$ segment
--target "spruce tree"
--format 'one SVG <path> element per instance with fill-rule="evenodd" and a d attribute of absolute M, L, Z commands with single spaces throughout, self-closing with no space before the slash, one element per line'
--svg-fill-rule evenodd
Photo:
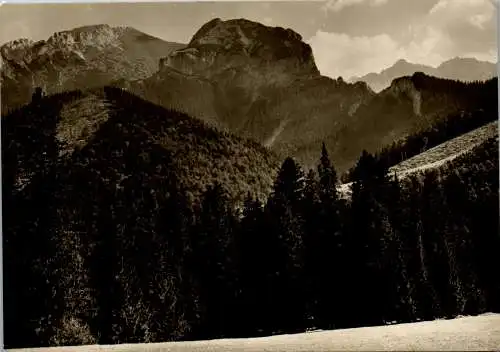
<path fill-rule="evenodd" d="M 200 296 L 204 310 L 201 324 L 198 328 L 200 338 L 223 337 L 224 332 L 231 329 L 229 317 L 230 317 L 231 309 L 235 302 L 234 292 L 236 284 L 235 270 L 236 266 L 234 262 L 235 257 L 234 246 L 235 242 L 234 231 L 235 220 L 231 210 L 228 205 L 228 199 L 226 193 L 221 184 L 217 183 L 212 186 L 208 187 L 203 196 L 200 208 L 197 212 L 195 230 L 192 236 L 194 262 L 197 269 L 198 278 L 200 282 Z"/>
<path fill-rule="evenodd" d="M 413 303 L 412 307 L 412 311 L 415 315 L 415 319 L 426 320 L 431 320 L 435 318 L 435 313 L 439 306 L 437 300 L 437 296 L 431 281 L 428 263 L 428 253 L 424 241 L 425 237 L 422 216 L 422 185 L 418 176 L 410 176 L 405 184 L 406 202 L 406 215 L 404 219 L 403 226 L 406 235 L 404 237 L 404 250 L 408 269 L 410 296 Z"/>
<path fill-rule="evenodd" d="M 321 155 L 320 160 L 318 167 L 318 171 L 320 187 L 320 198 L 323 203 L 333 203 L 338 199 L 337 191 L 336 187 L 338 182 L 337 175 L 336 171 L 330 160 L 325 144 L 323 142 Z"/>
<path fill-rule="evenodd" d="M 450 256 L 454 254 L 450 251 L 449 238 L 446 234 L 448 231 L 446 224 L 447 215 L 448 211 L 443 193 L 443 188 L 439 181 L 439 176 L 437 172 L 433 171 L 426 173 L 421 195 L 421 211 L 423 231 L 422 234 L 422 244 L 424 249 L 425 255 L 424 265 L 426 265 L 429 279 L 436 293 L 436 315 L 440 317 L 447 316 L 451 316 L 455 310 L 456 294 L 452 279 L 452 262 Z"/>
<path fill-rule="evenodd" d="M 388 286 L 387 288 L 388 296 L 385 316 L 387 321 L 394 321 L 403 322 L 415 319 L 414 307 L 411 295 L 411 286 L 407 260 L 407 254 L 405 246 L 405 232 L 404 221 L 406 216 L 402 188 L 398 177 L 395 172 L 389 184 L 387 200 L 388 200 L 388 215 L 392 230 L 387 239 L 387 249 L 384 262 L 385 266 L 385 270 L 388 280 Z"/>
<path fill-rule="evenodd" d="M 316 278 L 315 286 L 317 289 L 318 299 L 319 303 L 316 310 L 315 315 L 321 327 L 328 328 L 341 324 L 345 313 L 339 303 L 342 299 L 342 293 L 337 289 L 345 283 L 343 272 L 339 269 L 343 262 L 344 247 L 345 247 L 340 218 L 340 207 L 337 189 L 337 174 L 330 160 L 325 144 L 323 143 L 322 150 L 318 166 L 319 184 L 319 196 L 320 202 L 318 212 L 316 233 L 317 239 L 314 245 L 314 249 L 316 261 L 314 278 Z"/>
<path fill-rule="evenodd" d="M 319 294 L 320 290 L 318 284 L 320 280 L 318 270 L 320 261 L 318 256 L 318 252 L 320 241 L 319 231 L 321 226 L 319 213 L 320 209 L 319 190 L 319 182 L 315 171 L 311 169 L 308 174 L 305 182 L 303 206 L 304 220 L 304 245 L 305 255 L 304 259 L 307 284 L 307 314 L 309 319 L 313 319 L 311 327 L 318 326 L 317 312 L 319 308 L 320 298 Z"/>
<path fill-rule="evenodd" d="M 355 274 L 351 282 L 353 290 L 351 297 L 355 306 L 354 318 L 360 325 L 375 325 L 383 323 L 387 298 L 386 285 L 380 285 L 386 280 L 384 270 L 384 257 L 386 249 L 387 239 L 392 231 L 388 217 L 386 205 L 387 177 L 384 169 L 371 154 L 364 151 L 354 171 L 355 180 L 353 184 L 351 219 L 349 234 L 350 256 L 350 263 Z M 370 295 L 364 296 L 369 291 Z"/>
<path fill-rule="evenodd" d="M 238 239 L 238 250 L 241 255 L 241 259 L 239 268 L 241 276 L 240 286 L 242 291 L 239 310 L 240 318 L 238 322 L 239 328 L 239 333 L 243 336 L 255 335 L 265 331 L 269 334 L 267 323 L 268 322 L 267 315 L 272 306 L 272 301 L 268 299 L 270 294 L 267 290 L 267 280 L 268 270 L 274 254 L 269 250 L 268 239 L 268 230 L 265 225 L 263 208 L 261 202 L 254 199 L 249 193 L 244 201 L 243 217 L 241 221 Z"/>
<path fill-rule="evenodd" d="M 268 201 L 266 212 L 269 220 L 270 228 L 269 233 L 271 237 L 269 243 L 275 254 L 274 260 L 269 269 L 271 278 L 274 307 L 271 319 L 276 328 L 291 331 L 303 328 L 305 324 L 306 314 L 304 275 L 304 217 L 302 211 L 302 205 L 304 186 L 304 180 L 303 173 L 299 165 L 291 158 L 287 158 L 278 173 L 272 194 Z"/>

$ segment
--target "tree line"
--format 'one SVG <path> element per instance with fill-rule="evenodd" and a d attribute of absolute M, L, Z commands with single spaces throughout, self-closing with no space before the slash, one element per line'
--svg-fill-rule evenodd
<path fill-rule="evenodd" d="M 276 176 L 271 194 L 265 199 L 246 198 L 243 207 L 236 207 L 223 182 L 213 183 L 194 202 L 182 180 L 175 157 L 140 130 L 130 135 L 117 133 L 110 123 L 100 130 L 104 138 L 96 138 L 92 147 L 75 150 L 70 158 L 60 157 L 58 141 L 53 135 L 19 134 L 27 139 L 17 147 L 2 148 L 4 213 L 3 229 L 6 347 L 17 347 L 152 342 L 229 337 L 244 337 L 299 332 L 312 328 L 334 329 L 443 318 L 500 310 L 500 281 L 495 273 L 500 242 L 498 227 L 498 139 L 492 138 L 443 167 L 403 179 L 388 174 L 387 165 L 375 156 L 363 151 L 354 169 L 351 199 L 339 196 L 338 176 L 325 144 L 314 169 L 305 172 L 292 157 L 284 160 Z M 24 172 L 32 175 L 29 183 L 18 186 L 19 156 L 29 161 Z M 58 111 L 54 107 L 39 123 L 55 125 Z M 28 120 L 38 118 L 36 111 Z M 126 120 L 117 120 L 127 128 Z"/>

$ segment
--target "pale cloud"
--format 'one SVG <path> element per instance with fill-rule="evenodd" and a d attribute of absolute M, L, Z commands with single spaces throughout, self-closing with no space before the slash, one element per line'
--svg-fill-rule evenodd
<path fill-rule="evenodd" d="M 356 75 L 360 75 L 375 71 L 379 71 L 390 65 L 399 58 L 403 57 L 404 52 L 392 38 L 386 34 L 369 37 L 352 37 L 345 34 L 318 31 L 309 41 L 314 53 L 316 62 L 322 74 L 335 78 L 339 76 L 346 78 Z"/>
<path fill-rule="evenodd" d="M 448 56 L 469 55 L 482 53 L 482 56 L 488 56 L 491 60 L 496 61 L 496 54 L 490 55 L 496 46 L 496 40 L 495 36 L 496 28 L 495 10 L 494 0 L 440 0 L 430 11 L 422 25 L 433 28 L 435 34 L 444 39 L 448 44 L 444 47 L 437 46 L 436 50 L 440 51 L 443 55 L 448 54 Z"/>
<path fill-rule="evenodd" d="M 386 4 L 389 0 L 330 0 L 328 1 L 327 1 L 324 7 L 325 10 L 330 10 L 336 12 L 338 12 L 348 7 L 367 3 L 372 6 L 378 6 Z"/>
<path fill-rule="evenodd" d="M 363 75 L 372 72 L 378 72 L 390 66 L 399 59 L 403 58 L 411 62 L 435 66 L 446 60 L 457 56 L 470 57 L 496 62 L 497 58 L 496 40 L 494 35 L 495 27 L 495 9 L 494 0 L 439 0 L 431 9 L 426 16 L 422 17 L 418 22 L 408 25 L 408 36 L 404 42 L 398 42 L 391 36 L 387 34 L 380 34 L 372 36 L 354 36 L 338 33 L 319 31 L 309 40 L 319 69 L 325 75 L 332 77 L 342 76 L 346 78 Z M 351 4 L 364 2 L 362 0 L 347 0 Z"/>
<path fill-rule="evenodd" d="M 262 24 L 271 25 L 273 23 L 273 19 L 270 17 L 264 17 L 262 21 L 264 23 Z"/>
<path fill-rule="evenodd" d="M 430 15 L 442 11 L 459 11 L 465 13 L 471 9 L 476 8 L 476 9 L 485 8 L 491 10 L 494 5 L 495 1 L 493 0 L 440 0 L 430 9 Z"/>
<path fill-rule="evenodd" d="M 471 31 L 477 31 L 494 30 L 494 24 L 495 6 L 493 0 L 440 0 L 430 11 L 427 20 L 431 25 L 442 30 L 453 28 L 449 35 L 460 35 L 460 32 Z"/>
<path fill-rule="evenodd" d="M 483 14 L 476 14 L 478 15 L 474 15 L 469 18 L 469 22 L 473 25 L 480 29 L 485 29 L 484 25 L 486 24 L 491 17 L 491 15 Z"/>
<path fill-rule="evenodd" d="M 417 27 L 414 32 L 414 37 L 412 41 L 401 47 L 404 52 L 404 56 L 408 61 L 433 66 L 437 66 L 447 58 L 446 52 L 449 52 L 453 44 L 448 37 L 441 31 L 429 26 L 427 27 L 421 26 L 423 27 Z"/>
<path fill-rule="evenodd" d="M 483 25 L 487 22 L 492 20 L 495 12 L 494 0 L 439 0 L 429 13 L 429 18 L 439 20 L 439 22 L 435 25 L 441 25 L 446 24 L 451 21 L 453 22 L 462 21 L 464 18 L 469 23 L 482 29 L 484 29 Z"/>

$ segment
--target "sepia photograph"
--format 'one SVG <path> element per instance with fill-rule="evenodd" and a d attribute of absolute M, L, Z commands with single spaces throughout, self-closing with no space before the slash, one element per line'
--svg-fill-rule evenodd
<path fill-rule="evenodd" d="M 3 350 L 21 352 L 183 352 L 284 351 L 299 352 L 356 351 L 494 351 L 500 348 L 500 267 L 498 51 L 498 0 L 179 1 L 150 2 L 0 3 L 1 246 Z"/>

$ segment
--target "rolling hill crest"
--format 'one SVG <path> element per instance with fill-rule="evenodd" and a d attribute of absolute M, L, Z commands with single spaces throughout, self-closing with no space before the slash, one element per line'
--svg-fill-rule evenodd
<path fill-rule="evenodd" d="M 61 181 L 67 175 L 77 173 L 83 168 L 91 170 L 116 188 L 130 180 L 137 180 L 144 176 L 141 168 L 153 168 L 150 175 L 154 180 L 157 176 L 154 167 L 164 164 L 158 160 L 171 160 L 165 165 L 183 186 L 193 202 L 209 186 L 218 182 L 225 185 L 230 196 L 235 202 L 242 201 L 249 193 L 264 200 L 269 192 L 279 160 L 269 151 L 257 143 L 220 132 L 200 121 L 178 112 L 162 108 L 117 88 L 106 87 L 87 91 L 75 91 L 49 96 L 25 106 L 2 119 L 2 144 L 4 180 L 11 185 L 13 194 L 27 190 L 35 177 L 43 177 L 56 167 Z"/>

